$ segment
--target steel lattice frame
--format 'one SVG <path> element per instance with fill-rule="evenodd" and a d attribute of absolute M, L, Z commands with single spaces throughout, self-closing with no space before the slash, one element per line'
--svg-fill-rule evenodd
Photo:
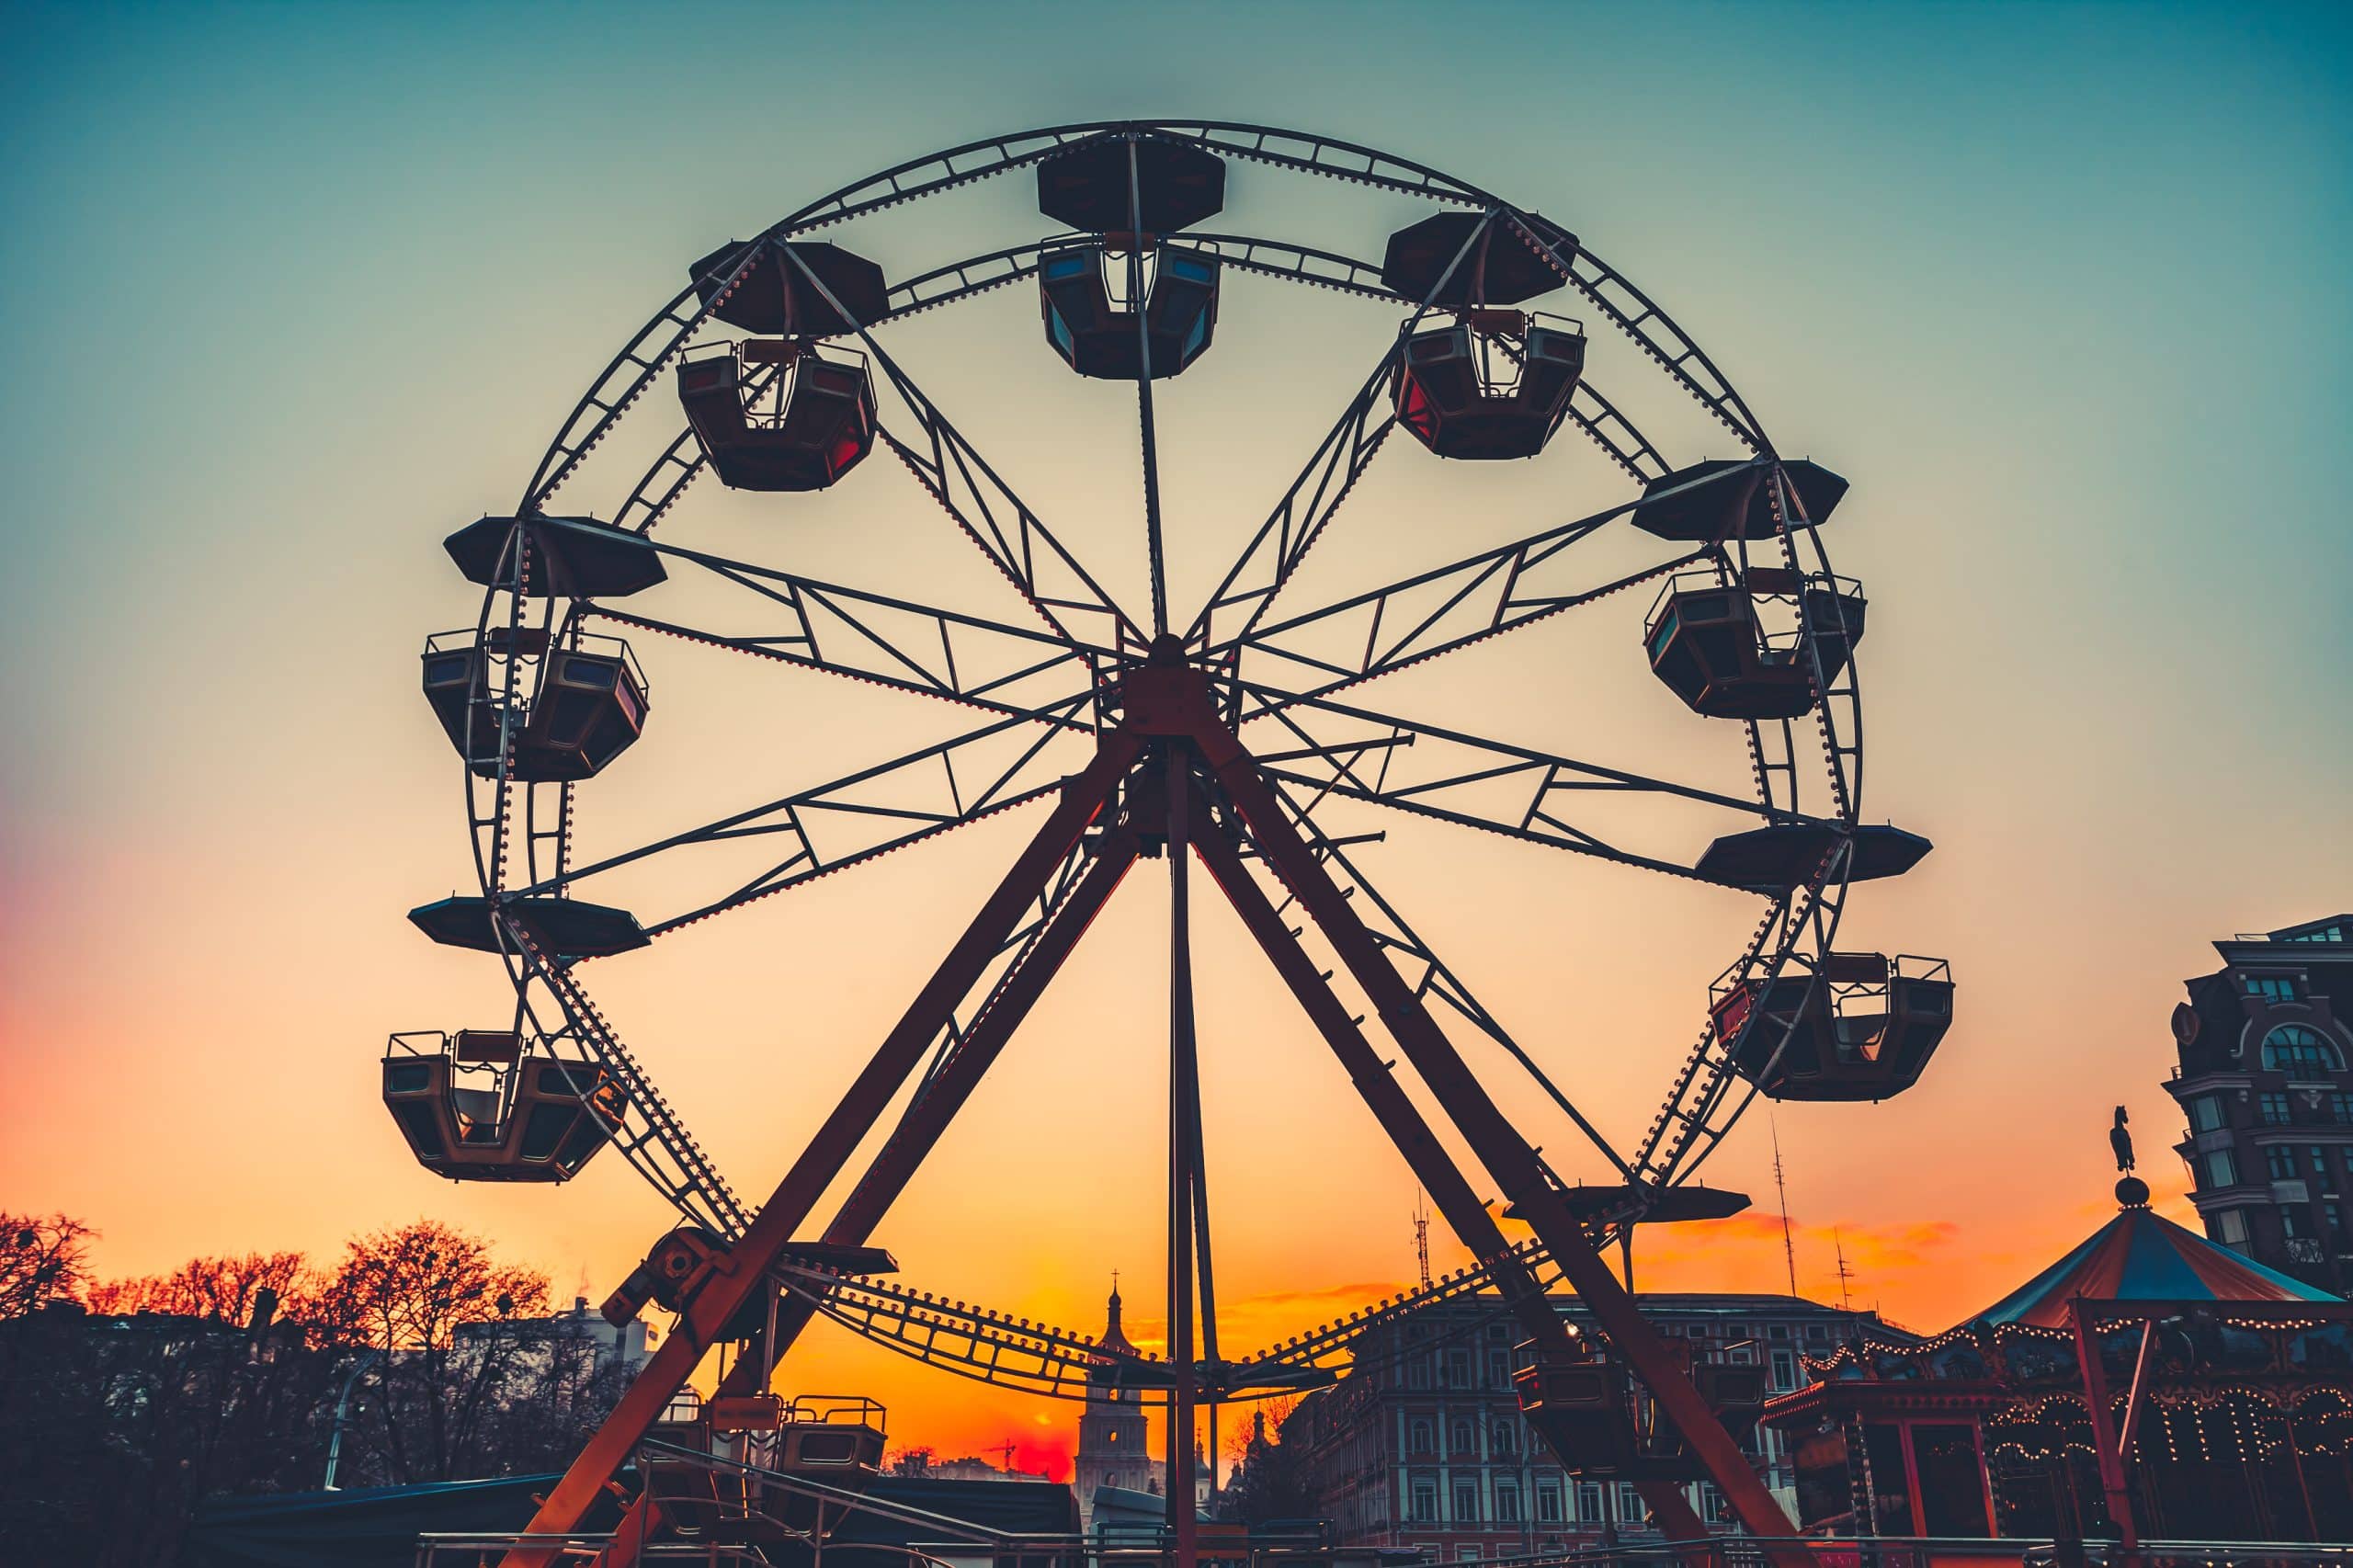
<path fill-rule="evenodd" d="M 1317 824 L 1325 801 L 1359 801 L 1652 872 L 1708 881 L 1694 866 L 1620 848 L 1569 819 L 1580 791 L 1656 793 L 1770 824 L 1821 825 L 1830 847 L 1801 885 L 1771 895 L 1725 982 L 1771 982 L 1795 956 L 1828 953 L 1844 905 L 1861 787 L 1860 710 L 1852 661 L 1827 681 L 1799 600 L 1815 701 L 1803 719 L 1745 722 L 1749 791 L 1708 790 L 1369 709 L 1353 687 L 1691 567 L 1745 571 L 1751 546 L 1738 539 L 1671 550 L 1642 572 L 1579 579 L 1574 547 L 1631 511 L 1634 499 L 1313 609 L 1276 608 L 1303 559 L 1329 532 L 1397 423 L 1385 405 L 1402 329 L 1190 621 L 1168 619 L 1150 375 L 1137 378 L 1152 608 L 1132 617 L 908 374 L 881 339 L 891 324 L 1020 281 L 1063 235 L 949 263 L 892 287 L 885 317 L 854 324 L 853 337 L 893 397 L 880 438 L 1019 600 L 996 620 L 654 538 L 706 464 L 691 430 L 681 430 L 609 514 L 665 556 L 753 595 L 777 630 L 733 636 L 591 600 L 526 597 L 528 552 L 515 547 L 483 598 L 478 637 L 542 626 L 554 646 L 596 629 L 671 636 L 965 706 L 974 722 L 955 737 L 619 851 L 585 860 L 572 842 L 575 787 L 512 778 L 513 705 L 528 660 L 483 661 L 508 728 L 494 775 L 466 775 L 474 857 L 517 997 L 517 1025 L 586 1053 L 628 1091 L 615 1145 L 684 1216 L 733 1245 L 742 1269 L 697 1298 L 631 1395 L 543 1507 L 533 1529 L 564 1529 L 758 1280 L 784 1292 L 766 1355 L 738 1360 L 736 1380 L 769 1369 L 801 1326 L 820 1312 L 924 1359 L 1047 1392 L 1070 1392 L 1097 1352 L 1059 1331 L 784 1262 L 778 1256 L 893 1094 L 919 1073 L 918 1094 L 824 1239 L 860 1243 L 1147 842 L 1188 843 L 1255 934 L 1482 1267 L 1433 1294 L 1492 1285 L 1520 1310 L 1555 1270 L 1586 1296 L 1648 1381 L 1659 1383 L 1642 1325 L 1594 1250 L 1707 1160 L 1756 1091 L 1730 1069 L 1736 1047 L 1704 1028 L 1638 1147 L 1614 1148 L 1364 876 L 1352 840 Z M 777 847 L 760 874 L 645 924 L 654 938 L 1000 812 L 1052 801 L 1039 835 L 767 1205 L 739 1201 L 564 961 L 506 908 L 690 846 L 762 837 Z M 1326 138 L 1222 121 L 1067 125 L 966 144 L 847 186 L 764 231 L 782 241 L 1109 140 L 1158 140 L 1479 212 L 1482 233 L 1524 244 L 1745 449 L 1747 466 L 1696 483 L 1761 485 L 1779 524 L 1764 560 L 1811 575 L 1831 571 L 1819 537 L 1756 417 L 1703 352 L 1649 298 L 1580 244 L 1554 250 L 1521 209 L 1427 166 Z M 1189 1353 L 1191 1258 L 1173 1258 L 1184 1301 L 1164 1381 L 1187 1428 L 1194 1379 L 1239 1398 L 1324 1379 L 1357 1320 L 1233 1363 L 1217 1358 L 1192 1050 L 1183 853 L 1172 853 L 1171 1251 L 1199 1249 L 1207 1356 Z M 784 257 L 840 308 L 795 253 L 749 246 L 657 311 L 574 406 L 522 493 L 516 516 L 555 529 L 554 499 L 766 254 Z M 1627 1183 L 1620 1211 L 1571 1223 L 1551 1171 L 1496 1108 L 1431 1016 L 1448 1010 L 1516 1061 Z M 1302 904 L 1489 1175 L 1537 1228 L 1535 1242 L 1507 1246 L 1334 993 L 1283 919 Z M 1210 250 L 1231 271 L 1363 296 L 1418 322 L 1433 304 L 1392 293 L 1370 263 L 1280 239 L 1188 232 L 1165 243 Z M 1687 1381 L 1662 1398 L 1750 1529 L 1769 1536 L 1788 1528 Z M 1591 380 L 1580 380 L 1566 419 L 1631 482 L 1655 483 L 1677 468 Z M 1411 745 L 1449 760 L 1429 776 L 1397 779 L 1391 761 Z M 1362 629 L 1360 656 L 1335 660 L 1309 634 Z M 1526 786 L 1523 808 L 1501 813 L 1486 801 L 1500 780 Z M 1644 1487 L 1673 1527 L 1688 1514 L 1674 1487 Z M 1083 743 L 1095 756 L 1075 775 L 1057 761 Z"/>

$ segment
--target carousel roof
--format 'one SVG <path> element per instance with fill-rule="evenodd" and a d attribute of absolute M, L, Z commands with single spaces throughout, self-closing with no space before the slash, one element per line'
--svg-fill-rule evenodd
<path fill-rule="evenodd" d="M 2336 1301 L 2340 1299 L 2255 1262 L 2137 1205 L 2127 1207 L 2056 1262 L 1977 1317 L 1994 1324 L 2018 1324 L 2047 1327 L 2065 1326 L 2069 1301 L 2078 1297 L 2102 1301 Z"/>

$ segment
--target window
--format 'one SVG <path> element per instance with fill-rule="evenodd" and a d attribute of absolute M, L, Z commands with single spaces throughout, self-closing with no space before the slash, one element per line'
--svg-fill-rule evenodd
<path fill-rule="evenodd" d="M 1540 1522 L 1555 1523 L 1562 1521 L 1562 1495 L 1558 1485 L 1543 1484 L 1537 1489 L 1537 1517 Z"/>
<path fill-rule="evenodd" d="M 2222 1188 L 2236 1185 L 2238 1178 L 2234 1153 L 2229 1148 L 2211 1151 L 2206 1156 L 2207 1186 L 2211 1188 Z"/>
<path fill-rule="evenodd" d="M 1515 1523 L 1519 1521 L 1519 1496 L 1516 1486 L 1498 1483 L 1495 1491 L 1495 1519 L 1502 1523 Z"/>
<path fill-rule="evenodd" d="M 1603 1494 L 1601 1486 L 1597 1483 L 1580 1483 L 1576 1489 L 1577 1517 L 1581 1523 L 1599 1523 L 1603 1521 Z"/>
<path fill-rule="evenodd" d="M 2289 934 L 2283 934 L 2274 939 L 2291 942 L 2314 942 L 2339 943 L 2345 940 L 2342 927 L 2335 923 Z"/>
<path fill-rule="evenodd" d="M 2297 999 L 2296 983 L 2291 977 L 2284 975 L 2246 975 L 2244 982 L 2247 994 L 2273 1004 L 2290 1003 Z"/>
<path fill-rule="evenodd" d="M 1429 1453 L 1434 1449 L 1433 1425 L 1427 1418 L 1415 1418 L 1410 1423 L 1409 1451 L 1416 1453 Z"/>
<path fill-rule="evenodd" d="M 1455 1561 L 1459 1562 L 1476 1562 L 1480 1556 L 1479 1550 L 1476 1546 L 1457 1546 L 1456 1551 Z"/>
<path fill-rule="evenodd" d="M 1829 1330 L 1826 1324 L 1817 1323 L 1806 1324 L 1805 1336 L 1810 1343 L 1826 1341 L 1829 1337 Z"/>
<path fill-rule="evenodd" d="M 1413 1485 L 1412 1499 L 1412 1517 L 1416 1522 L 1427 1523 L 1437 1522 L 1437 1495 L 1435 1484 L 1425 1482 L 1417 1482 Z"/>
<path fill-rule="evenodd" d="M 2274 1125 L 2287 1125 L 2292 1120 L 2289 1096 L 2283 1092 L 2266 1092 L 2260 1096 L 2261 1119 L 2265 1123 Z"/>
<path fill-rule="evenodd" d="M 2327 1166 L 2325 1149 L 2319 1145 L 2311 1145 L 2308 1149 L 2311 1174 L 2316 1176 L 2325 1177 L 2327 1174 Z"/>
<path fill-rule="evenodd" d="M 2214 1215 L 2211 1233 L 2214 1239 L 2225 1245 L 2245 1253 L 2248 1245 L 2248 1232 L 2244 1210 L 2233 1209 L 2221 1210 Z"/>
<path fill-rule="evenodd" d="M 1472 1454 L 1474 1450 L 1474 1437 L 1472 1426 L 1468 1420 L 1458 1419 L 1452 1424 L 1449 1457 Z"/>
<path fill-rule="evenodd" d="M 1494 1456 L 1511 1456 L 1517 1451 L 1516 1428 L 1509 1420 L 1497 1420 L 1492 1426 L 1490 1451 Z"/>
<path fill-rule="evenodd" d="M 1617 1501 L 1618 1517 L 1620 1522 L 1631 1525 L 1640 1524 L 1647 1519 L 1647 1509 L 1634 1487 L 1631 1483 L 1620 1483 L 1617 1488 Z"/>
<path fill-rule="evenodd" d="M 1407 1367 L 1407 1382 L 1410 1389 L 1425 1389 L 1428 1386 L 1429 1377 L 1428 1358 L 1425 1356 L 1416 1354 L 1410 1358 Z"/>
<path fill-rule="evenodd" d="M 1503 1351 L 1492 1351 L 1488 1358 L 1489 1385 L 1497 1388 L 1507 1388 L 1511 1386 L 1511 1372 L 1509 1353 Z"/>
<path fill-rule="evenodd" d="M 2302 1239 L 2309 1236 L 2310 1229 L 2308 1215 L 2302 1204 L 2284 1204 L 2279 1210 L 2283 1236 L 2290 1240 Z"/>
<path fill-rule="evenodd" d="M 2266 1070 L 2281 1071 L 2295 1076 L 2313 1077 L 2342 1072 L 2344 1061 L 2335 1046 L 2309 1026 L 2287 1023 L 2271 1029 L 2262 1041 L 2262 1064 Z"/>
<path fill-rule="evenodd" d="M 2348 1238 L 2340 1203 L 2329 1202 L 2324 1206 L 2325 1227 L 2331 1239 L 2341 1251 L 2347 1244 Z"/>
<path fill-rule="evenodd" d="M 1768 1335 L 1771 1339 L 1778 1340 L 1785 1340 L 1789 1338 L 1790 1331 L 1787 1324 L 1776 1324 L 1769 1328 Z"/>
<path fill-rule="evenodd" d="M 1480 1517 L 1479 1503 L 1479 1490 L 1475 1483 L 1458 1483 L 1453 1491 L 1453 1519 L 1457 1522 L 1476 1522 Z"/>
<path fill-rule="evenodd" d="M 2208 1095 L 2193 1097 L 2188 1107 L 2193 1130 L 2199 1131 L 2209 1131 L 2217 1130 L 2224 1123 L 2220 1096 Z"/>
<path fill-rule="evenodd" d="M 1731 1516 L 1725 1498 L 1713 1484 L 1702 1483 L 1700 1489 L 1703 1518 L 1710 1524 L 1722 1523 Z"/>
<path fill-rule="evenodd" d="M 1771 1376 L 1774 1392 L 1787 1392 L 1796 1386 L 1795 1358 L 1791 1350 L 1780 1347 L 1771 1349 Z"/>
<path fill-rule="evenodd" d="M 1462 1349 L 1454 1349 L 1448 1352 L 1447 1368 L 1447 1378 L 1449 1386 L 1460 1388 L 1469 1386 L 1471 1381 L 1469 1352 Z"/>
<path fill-rule="evenodd" d="M 2271 1180 L 2278 1181 L 2293 1179 L 2298 1175 L 2294 1147 L 2286 1145 L 2268 1145 L 2264 1150 L 2267 1176 Z"/>
<path fill-rule="evenodd" d="M 2333 1122 L 2342 1125 L 2353 1124 L 2353 1094 L 2336 1092 L 2329 1096 L 2330 1119 Z"/>

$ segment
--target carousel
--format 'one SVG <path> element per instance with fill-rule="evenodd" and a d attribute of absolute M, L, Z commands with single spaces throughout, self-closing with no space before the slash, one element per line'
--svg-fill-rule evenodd
<path fill-rule="evenodd" d="M 1865 1329 L 1825 1358 L 1805 1358 L 1810 1382 L 1768 1403 L 1763 1420 L 1782 1431 L 1793 1455 L 1802 1527 L 1815 1534 L 2117 1540 L 2129 1551 L 2146 1540 L 2342 1540 L 2353 1539 L 2353 1304 L 2259 1265 L 2153 1212 L 2147 1185 L 2129 1173 L 2117 1183 L 2118 1214 L 2004 1300 L 1927 1340 L 1900 1342 Z M 2120 1166 L 2131 1170 L 2130 1139 L 2119 1141 Z"/>

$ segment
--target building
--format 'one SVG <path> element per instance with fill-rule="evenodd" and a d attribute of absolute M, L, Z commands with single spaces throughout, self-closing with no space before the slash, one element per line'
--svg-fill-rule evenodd
<path fill-rule="evenodd" d="M 1890 1342 L 1872 1326 L 1826 1357 L 1807 1358 L 1808 1386 L 1768 1402 L 1764 1424 L 1783 1433 L 1795 1456 L 1802 1525 L 1816 1533 L 2059 1540 L 2106 1538 L 2214 1541 L 2353 1540 L 2353 1305 L 2222 1248 L 2149 1210 L 2147 1186 L 2130 1176 L 2118 1184 L 2119 1214 L 2010 1296 L 1927 1341 Z"/>
<path fill-rule="evenodd" d="M 1080 1509 L 1082 1528 L 1091 1528 L 1096 1493 L 1102 1487 L 1165 1495 L 1165 1465 L 1150 1452 L 1146 1408 L 1139 1391 L 1107 1380 L 1090 1386 L 1081 1418 L 1072 1485 Z M 1104 1351 L 1131 1358 L 1140 1355 L 1121 1328 L 1122 1301 L 1115 1281 L 1107 1304 L 1107 1329 L 1096 1343 Z"/>
<path fill-rule="evenodd" d="M 2347 1199 L 2353 1151 L 2353 915 L 2341 915 L 2274 932 L 2236 937 L 2215 942 L 2223 968 L 2187 983 L 2188 997 L 2172 1015 L 2179 1067 L 2165 1086 L 2182 1107 L 2188 1124 L 2177 1147 L 2193 1176 L 2192 1199 L 2209 1237 L 2266 1266 L 2341 1295 L 2353 1290 L 2353 1233 Z"/>
<path fill-rule="evenodd" d="M 978 1455 L 945 1459 L 928 1455 L 911 1456 L 915 1462 L 904 1463 L 895 1472 L 938 1480 L 986 1482 L 1035 1482 L 1049 1479 L 1043 1472 L 1026 1472 L 1010 1467 L 1009 1452 L 1006 1464 L 1001 1467 Z"/>
<path fill-rule="evenodd" d="M 1472 1294 L 1442 1301 L 1369 1328 L 1353 1346 L 1353 1365 L 1340 1382 L 1304 1398 L 1282 1425 L 1281 1445 L 1305 1442 L 1310 1490 L 1340 1544 L 1418 1549 L 1435 1562 L 1473 1561 L 1597 1544 L 1610 1529 L 1623 1534 L 1645 1528 L 1646 1511 L 1631 1485 L 1569 1476 L 1532 1440 L 1510 1381 L 1519 1331 L 1496 1294 Z M 1909 1336 L 1869 1312 L 1847 1312 L 1789 1296 L 1656 1293 L 1638 1298 L 1646 1319 L 1663 1333 L 1689 1339 L 1696 1358 L 1762 1365 L 1776 1393 L 1802 1387 L 1803 1357 L 1825 1357 L 1863 1325 L 1896 1343 Z M 1790 1500 L 1795 1477 L 1777 1437 L 1760 1427 L 1753 1439 L 1768 1483 Z M 1707 1520 L 1728 1524 L 1729 1516 L 1711 1485 L 1693 1483 L 1694 1503 Z M 1556 1310 L 1584 1332 L 1591 1316 L 1574 1296 L 1554 1296 Z"/>
<path fill-rule="evenodd" d="M 551 1359 L 560 1354 L 581 1356 L 592 1364 L 585 1369 L 598 1373 L 618 1367 L 633 1375 L 651 1357 L 660 1331 L 641 1319 L 615 1327 L 591 1308 L 585 1297 L 576 1296 L 572 1309 L 541 1318 L 501 1318 L 456 1325 L 454 1343 L 461 1346 L 505 1342 L 525 1346 Z"/>

